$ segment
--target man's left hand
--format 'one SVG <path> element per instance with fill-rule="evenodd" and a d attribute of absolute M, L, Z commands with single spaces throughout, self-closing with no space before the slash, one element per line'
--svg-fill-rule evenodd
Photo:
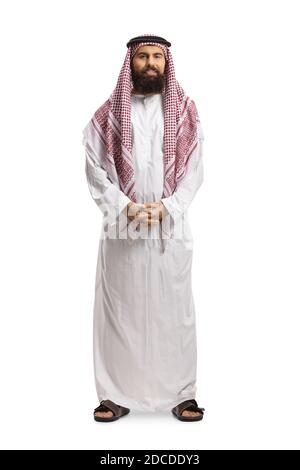
<path fill-rule="evenodd" d="M 144 207 L 144 211 L 148 213 L 148 219 L 147 221 L 149 225 L 155 223 L 159 223 L 165 216 L 167 212 L 167 211 L 164 205 L 160 200 L 159 202 L 147 203 L 144 204 L 145 208 Z"/>

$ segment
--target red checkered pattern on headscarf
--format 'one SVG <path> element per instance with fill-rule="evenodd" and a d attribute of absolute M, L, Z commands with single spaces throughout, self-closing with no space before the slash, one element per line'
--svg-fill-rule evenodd
<path fill-rule="evenodd" d="M 129 46 L 115 89 L 107 101 L 98 108 L 83 132 L 87 139 L 92 135 L 94 139 L 100 139 L 106 148 L 106 158 L 110 164 L 114 166 L 117 173 L 121 189 L 132 201 L 137 202 L 134 184 L 134 165 L 132 153 L 131 108 L 131 97 L 133 86 L 131 71 L 131 60 L 138 48 L 144 45 L 154 45 L 160 47 L 164 52 L 166 61 L 165 70 L 166 80 L 164 89 L 162 93 L 164 106 L 164 140 L 163 144 L 164 154 L 164 188 L 162 197 L 168 197 L 173 193 L 177 185 L 185 176 L 190 157 L 198 143 L 198 126 L 200 122 L 195 103 L 186 94 L 175 78 L 175 71 L 171 51 L 166 45 L 150 41 L 152 34 L 147 34 L 149 41 Z M 103 155 L 99 155 L 100 161 L 103 159 Z"/>

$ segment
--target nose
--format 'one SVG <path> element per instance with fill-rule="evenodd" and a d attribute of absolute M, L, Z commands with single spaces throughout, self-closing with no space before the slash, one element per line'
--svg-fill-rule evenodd
<path fill-rule="evenodd" d="M 154 63 L 154 59 L 152 58 L 148 58 L 147 62 L 147 66 L 149 67 L 153 67 Z"/>

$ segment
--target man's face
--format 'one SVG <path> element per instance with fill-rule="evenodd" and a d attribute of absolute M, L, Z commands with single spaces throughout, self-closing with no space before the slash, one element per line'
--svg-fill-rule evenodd
<path fill-rule="evenodd" d="M 165 77 L 164 72 L 166 63 L 164 54 L 162 49 L 157 46 L 150 45 L 148 46 L 141 46 L 136 52 L 132 60 L 131 66 L 132 72 L 132 77 L 135 91 L 146 94 L 149 93 L 161 93 L 163 89 L 165 81 Z"/>

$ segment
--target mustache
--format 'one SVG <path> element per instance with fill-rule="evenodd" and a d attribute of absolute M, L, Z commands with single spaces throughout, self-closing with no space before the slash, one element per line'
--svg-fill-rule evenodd
<path fill-rule="evenodd" d="M 148 68 L 143 70 L 145 71 L 143 72 L 151 71 L 155 71 L 156 73 L 160 73 L 159 72 L 157 69 L 153 68 Z"/>

